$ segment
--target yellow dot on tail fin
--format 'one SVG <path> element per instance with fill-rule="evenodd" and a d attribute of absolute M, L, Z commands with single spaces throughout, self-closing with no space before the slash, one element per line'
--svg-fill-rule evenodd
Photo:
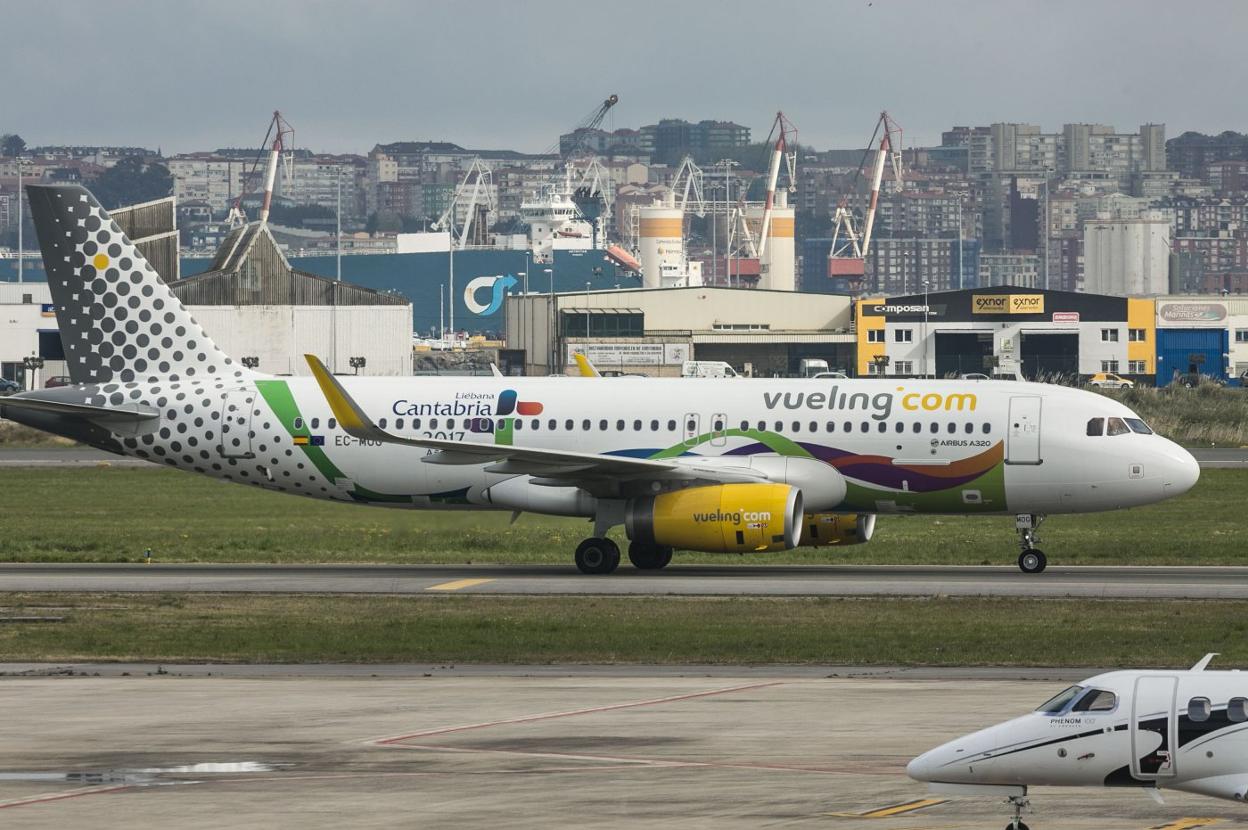
<path fill-rule="evenodd" d="M 100 253 L 93 258 L 92 263 L 96 270 L 103 270 L 109 266 L 109 259 L 107 255 Z"/>

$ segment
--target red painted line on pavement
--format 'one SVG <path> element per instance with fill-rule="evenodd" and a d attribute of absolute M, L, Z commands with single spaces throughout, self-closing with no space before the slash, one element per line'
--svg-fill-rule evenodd
<path fill-rule="evenodd" d="M 652 699 L 600 706 L 554 713 L 547 713 L 458 726 L 441 728 L 372 740 L 368 742 L 378 745 L 390 745 L 417 738 L 455 733 L 498 726 L 530 723 L 560 718 L 684 701 L 731 693 L 784 685 L 784 681 L 771 681 Z"/>
<path fill-rule="evenodd" d="M 104 788 L 90 789 L 51 794 L 6 802 L 0 802 L 0 809 L 46 803 L 86 796 L 117 792 L 132 789 L 136 785 L 128 784 Z"/>

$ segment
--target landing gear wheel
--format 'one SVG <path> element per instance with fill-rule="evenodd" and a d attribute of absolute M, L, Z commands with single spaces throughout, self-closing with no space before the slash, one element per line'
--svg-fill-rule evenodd
<path fill-rule="evenodd" d="M 673 551 L 671 547 L 654 546 L 633 542 L 629 544 L 628 556 L 633 565 L 640 570 L 660 570 L 670 563 Z"/>
<path fill-rule="evenodd" d="M 1020 822 L 1011 822 L 1011 824 L 1006 826 L 1005 830 L 1029 830 L 1029 826 L 1024 823 Z"/>
<path fill-rule="evenodd" d="M 620 559 L 620 551 L 615 542 L 606 538 L 588 538 L 578 545 L 575 554 L 575 561 L 578 568 L 584 574 L 608 574 L 612 572 L 618 567 Z"/>
<path fill-rule="evenodd" d="M 1043 572 L 1047 565 L 1047 557 L 1043 552 L 1037 549 L 1024 550 L 1019 556 L 1018 561 L 1019 568 L 1025 573 L 1031 574 Z"/>

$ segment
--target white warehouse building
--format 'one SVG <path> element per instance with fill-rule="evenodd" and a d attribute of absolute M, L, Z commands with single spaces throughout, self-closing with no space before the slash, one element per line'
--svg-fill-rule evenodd
<path fill-rule="evenodd" d="M 1171 230 L 1168 219 L 1143 217 L 1132 219 L 1088 221 L 1084 228 L 1084 289 L 1087 293 L 1120 296 L 1146 296 L 1167 294 L 1170 289 L 1169 273 Z"/>

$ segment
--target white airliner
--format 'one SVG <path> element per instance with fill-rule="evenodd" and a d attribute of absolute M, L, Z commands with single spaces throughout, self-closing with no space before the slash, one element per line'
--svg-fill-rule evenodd
<path fill-rule="evenodd" d="M 1014 819 L 1006 830 L 1027 830 L 1019 817 L 1027 802 L 1027 787 L 1036 785 L 1144 788 L 1160 801 L 1159 789 L 1175 790 L 1243 802 L 1248 796 L 1248 676 L 1237 671 L 1206 671 L 1212 653 L 1189 670 L 1117 671 L 1096 676 L 1066 689 L 1029 714 L 954 740 L 915 758 L 907 767 L 908 775 L 942 793 L 1006 796 L 1014 806 Z"/>
<path fill-rule="evenodd" d="M 319 498 L 403 508 L 486 508 L 592 519 L 595 531 L 576 549 L 575 562 L 585 573 L 610 573 L 621 556 L 606 532 L 623 524 L 633 564 L 642 569 L 663 568 L 675 549 L 743 553 L 868 542 L 878 513 L 1016 515 L 1023 571 L 1043 571 L 1047 559 L 1037 547 L 1036 529 L 1045 514 L 1109 510 L 1149 504 L 1186 492 L 1198 480 L 1198 465 L 1187 451 L 1153 432 L 1130 409 L 1100 395 L 1062 387 L 1016 382 L 885 379 L 746 380 L 685 379 L 333 377 L 311 356 L 314 377 L 270 377 L 242 367 L 220 351 L 93 197 L 80 186 L 28 186 L 28 192 L 70 373 L 76 386 L 30 392 L 2 399 L 3 416 L 121 454 L 258 487 Z"/>

